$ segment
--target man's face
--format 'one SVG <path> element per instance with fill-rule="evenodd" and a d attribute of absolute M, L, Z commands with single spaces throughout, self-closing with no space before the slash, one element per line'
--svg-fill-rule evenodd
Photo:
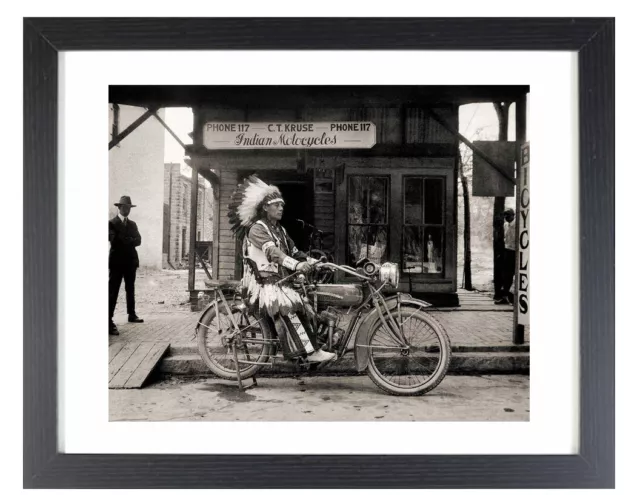
<path fill-rule="evenodd" d="M 129 205 L 122 205 L 118 207 L 119 209 L 120 214 L 125 217 L 127 217 L 129 214 L 131 210 L 131 206 Z"/>
<path fill-rule="evenodd" d="M 284 208 L 284 203 L 280 201 L 279 202 L 273 203 L 269 205 L 263 206 L 266 213 L 268 221 L 279 221 L 282 219 Z"/>
<path fill-rule="evenodd" d="M 508 211 L 505 215 L 505 220 L 510 223 L 514 220 L 515 216 L 513 213 L 509 212 Z"/>

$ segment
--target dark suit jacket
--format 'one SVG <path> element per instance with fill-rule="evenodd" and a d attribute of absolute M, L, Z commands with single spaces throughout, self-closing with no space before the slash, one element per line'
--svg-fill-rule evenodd
<path fill-rule="evenodd" d="M 126 227 L 118 215 L 109 221 L 109 239 L 111 246 L 109 256 L 109 268 L 136 268 L 140 265 L 136 247 L 141 245 L 141 237 L 135 222 L 128 218 Z"/>

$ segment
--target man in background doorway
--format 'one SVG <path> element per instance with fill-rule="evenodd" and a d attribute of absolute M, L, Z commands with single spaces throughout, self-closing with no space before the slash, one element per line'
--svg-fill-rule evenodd
<path fill-rule="evenodd" d="M 135 294 L 134 290 L 136 273 L 139 263 L 136 247 L 141 245 L 141 237 L 136 223 L 128 218 L 130 212 L 133 205 L 129 196 L 122 196 L 119 202 L 115 204 L 119 211 L 117 215 L 109 221 L 109 241 L 111 246 L 109 256 L 109 335 L 120 335 L 113 321 L 113 317 L 121 284 L 124 278 L 125 286 L 128 321 L 134 323 L 143 323 L 142 319 L 137 316 L 135 309 Z"/>
<path fill-rule="evenodd" d="M 513 304 L 514 296 L 511 290 L 515 273 L 515 269 L 516 229 L 515 214 L 513 209 L 509 208 L 504 211 L 504 240 L 505 246 L 501 269 L 502 273 L 502 277 L 499 296 L 499 299 L 495 301 L 495 304 Z"/>

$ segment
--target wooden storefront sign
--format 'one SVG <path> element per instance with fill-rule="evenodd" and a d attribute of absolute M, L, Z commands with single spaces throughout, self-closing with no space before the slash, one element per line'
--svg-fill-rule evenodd
<path fill-rule="evenodd" d="M 211 150 L 234 149 L 333 149 L 337 148 L 348 149 L 365 149 L 372 148 L 376 143 L 376 126 L 371 122 L 208 122 L 204 125 L 203 134 L 203 143 L 206 148 Z"/>
<path fill-rule="evenodd" d="M 519 185 L 518 203 L 517 207 L 519 216 L 518 227 L 518 248 L 517 271 L 516 269 L 517 278 L 516 282 L 517 286 L 517 324 L 522 325 L 529 324 L 529 314 L 530 310 L 529 295 L 529 274 L 530 218 L 529 214 L 530 210 L 529 173 L 529 143 L 522 146 L 521 155 L 520 175 L 518 179 Z"/>

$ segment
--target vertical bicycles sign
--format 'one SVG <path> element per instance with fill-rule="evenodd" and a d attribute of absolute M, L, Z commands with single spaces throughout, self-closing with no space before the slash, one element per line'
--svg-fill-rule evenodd
<path fill-rule="evenodd" d="M 530 145 L 527 143 L 521 147 L 521 162 L 520 173 L 518 178 L 519 184 L 518 206 L 519 214 L 518 248 L 519 254 L 517 261 L 517 321 L 518 325 L 522 325 L 529 324 L 530 302 L 529 292 L 530 268 L 529 258 L 530 246 L 530 177 L 529 173 L 530 153 Z"/>

